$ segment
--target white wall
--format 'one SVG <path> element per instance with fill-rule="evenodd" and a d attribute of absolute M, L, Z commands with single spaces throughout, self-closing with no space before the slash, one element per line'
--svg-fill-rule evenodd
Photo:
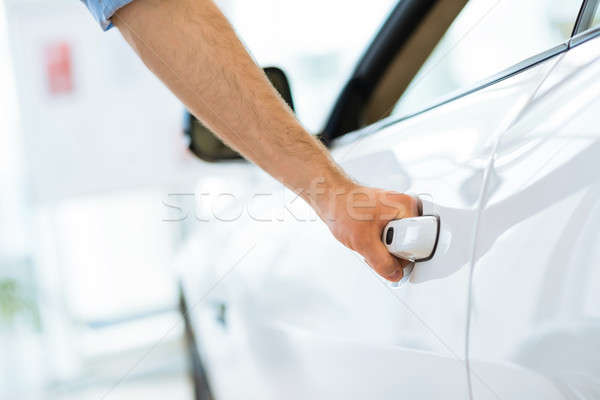
<path fill-rule="evenodd" d="M 182 107 L 176 99 L 143 65 L 115 30 L 103 33 L 80 1 L 12 1 L 7 4 L 22 120 L 22 132 L 33 201 L 39 203 L 55 201 L 73 196 L 144 185 L 154 185 L 171 182 L 177 177 L 179 166 L 185 158 L 185 146 L 181 136 Z M 71 50 L 73 90 L 69 93 L 52 95 L 48 89 L 45 53 L 46 46 L 64 42 Z"/>
<path fill-rule="evenodd" d="M 0 2 L 0 61 L 0 112 L 0 238 L 0 258 L 20 258 L 25 252 L 25 228 L 23 222 L 23 203 L 22 180 L 21 145 L 18 134 L 19 112 L 18 105 L 7 32 L 7 24 L 5 12 L 2 2 Z"/>
<path fill-rule="evenodd" d="M 15 80 L 5 74 L 0 74 L 0 83 L 15 84 L 21 118 L 18 127 L 15 121 L 17 98 L 3 100 L 4 90 L 0 90 L 0 125 L 12 124 L 10 135 L 0 135 L 0 145 L 11 142 L 6 154 L 0 153 L 0 185 L 7 181 L 18 192 L 28 194 L 23 201 L 11 201 L 22 206 L 23 219 L 31 220 L 31 232 L 22 235 L 35 262 L 40 298 L 44 335 L 44 356 L 52 379 L 70 379 L 80 375 L 84 355 L 98 351 L 87 347 L 81 324 L 91 320 L 108 319 L 174 305 L 177 300 L 174 279 L 169 269 L 177 229 L 162 222 L 162 196 L 173 185 L 190 181 L 190 175 L 202 175 L 202 166 L 188 155 L 182 133 L 183 106 L 145 67 L 116 31 L 103 32 L 79 0 L 5 0 L 12 61 L 6 64 L 14 66 Z M 56 94 L 49 91 L 46 52 L 47 46 L 64 42 L 71 51 L 72 90 Z M 15 243 L 6 243 L 5 248 L 16 249 Z M 0 54 L 9 52 L 0 44 Z M 6 68 L 3 56 L 0 73 Z M 0 230 L 1 235 L 5 221 L 4 213 Z M 11 238 L 12 229 L 2 237 Z M 3 108 L 2 100 L 11 104 Z M 22 219 L 12 225 L 22 225 Z"/>

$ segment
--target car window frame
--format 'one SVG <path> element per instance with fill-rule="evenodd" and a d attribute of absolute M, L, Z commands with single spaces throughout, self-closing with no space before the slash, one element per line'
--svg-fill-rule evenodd
<path fill-rule="evenodd" d="M 600 35 L 600 25 L 596 26 L 590 26 L 592 22 L 591 18 L 592 18 L 600 5 L 600 0 L 584 0 L 577 18 L 576 22 L 569 44 L 569 48 L 572 48 L 593 38 Z"/>
<path fill-rule="evenodd" d="M 571 48 L 600 35 L 600 26 L 584 29 L 585 23 L 584 17 L 586 12 L 589 13 L 590 7 L 599 6 L 600 0 L 582 0 L 574 28 L 569 38 L 563 42 L 551 48 L 534 55 L 483 80 L 470 86 L 451 93 L 430 105 L 427 105 L 416 111 L 400 115 L 393 115 L 376 122 L 371 125 L 377 129 L 363 129 L 361 136 L 373 133 L 394 124 L 410 119 L 478 91 L 498 83 L 537 65 L 549 59 L 567 51 Z M 353 132 L 349 132 L 339 138 Z"/>
<path fill-rule="evenodd" d="M 392 9 L 373 39 L 365 48 L 362 55 L 357 61 L 354 70 L 338 96 L 319 136 L 322 142 L 328 146 L 336 139 L 361 128 L 358 118 L 365 106 L 377 83 L 381 80 L 396 54 L 412 36 L 419 25 L 440 0 L 398 0 L 396 4 Z"/>

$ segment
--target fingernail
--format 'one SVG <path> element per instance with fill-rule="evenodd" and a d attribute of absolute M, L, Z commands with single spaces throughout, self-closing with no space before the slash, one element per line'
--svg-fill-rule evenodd
<path fill-rule="evenodd" d="M 389 275 L 389 279 L 392 281 L 394 281 L 399 280 L 402 276 L 402 269 L 400 269 L 393 272 L 393 273 Z"/>

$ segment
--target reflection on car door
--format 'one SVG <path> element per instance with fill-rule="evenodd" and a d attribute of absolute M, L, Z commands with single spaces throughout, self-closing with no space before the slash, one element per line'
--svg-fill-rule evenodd
<path fill-rule="evenodd" d="M 543 84 L 525 112 L 501 138 L 491 170 L 496 179 L 487 189 L 485 206 L 481 219 L 477 247 L 477 258 L 473 273 L 470 348 L 471 366 L 488 385 L 473 384 L 474 398 L 543 399 L 600 398 L 600 243 L 600 134 L 597 121 L 600 113 L 600 40 L 594 39 L 569 50 Z"/>

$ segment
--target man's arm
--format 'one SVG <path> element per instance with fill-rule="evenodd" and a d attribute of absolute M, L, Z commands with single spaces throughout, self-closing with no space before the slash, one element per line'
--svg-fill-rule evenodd
<path fill-rule="evenodd" d="M 114 14 L 112 21 L 143 61 L 195 115 L 225 142 L 309 202 L 339 240 L 348 247 L 361 253 L 372 268 L 387 279 L 396 281 L 402 278 L 402 263 L 388 253 L 381 241 L 381 233 L 386 223 L 392 219 L 416 215 L 416 201 L 408 196 L 359 186 L 347 177 L 331 158 L 324 146 L 304 129 L 249 55 L 226 19 L 211 0 L 135 0 Z M 363 207 L 353 207 L 356 200 Z"/>

